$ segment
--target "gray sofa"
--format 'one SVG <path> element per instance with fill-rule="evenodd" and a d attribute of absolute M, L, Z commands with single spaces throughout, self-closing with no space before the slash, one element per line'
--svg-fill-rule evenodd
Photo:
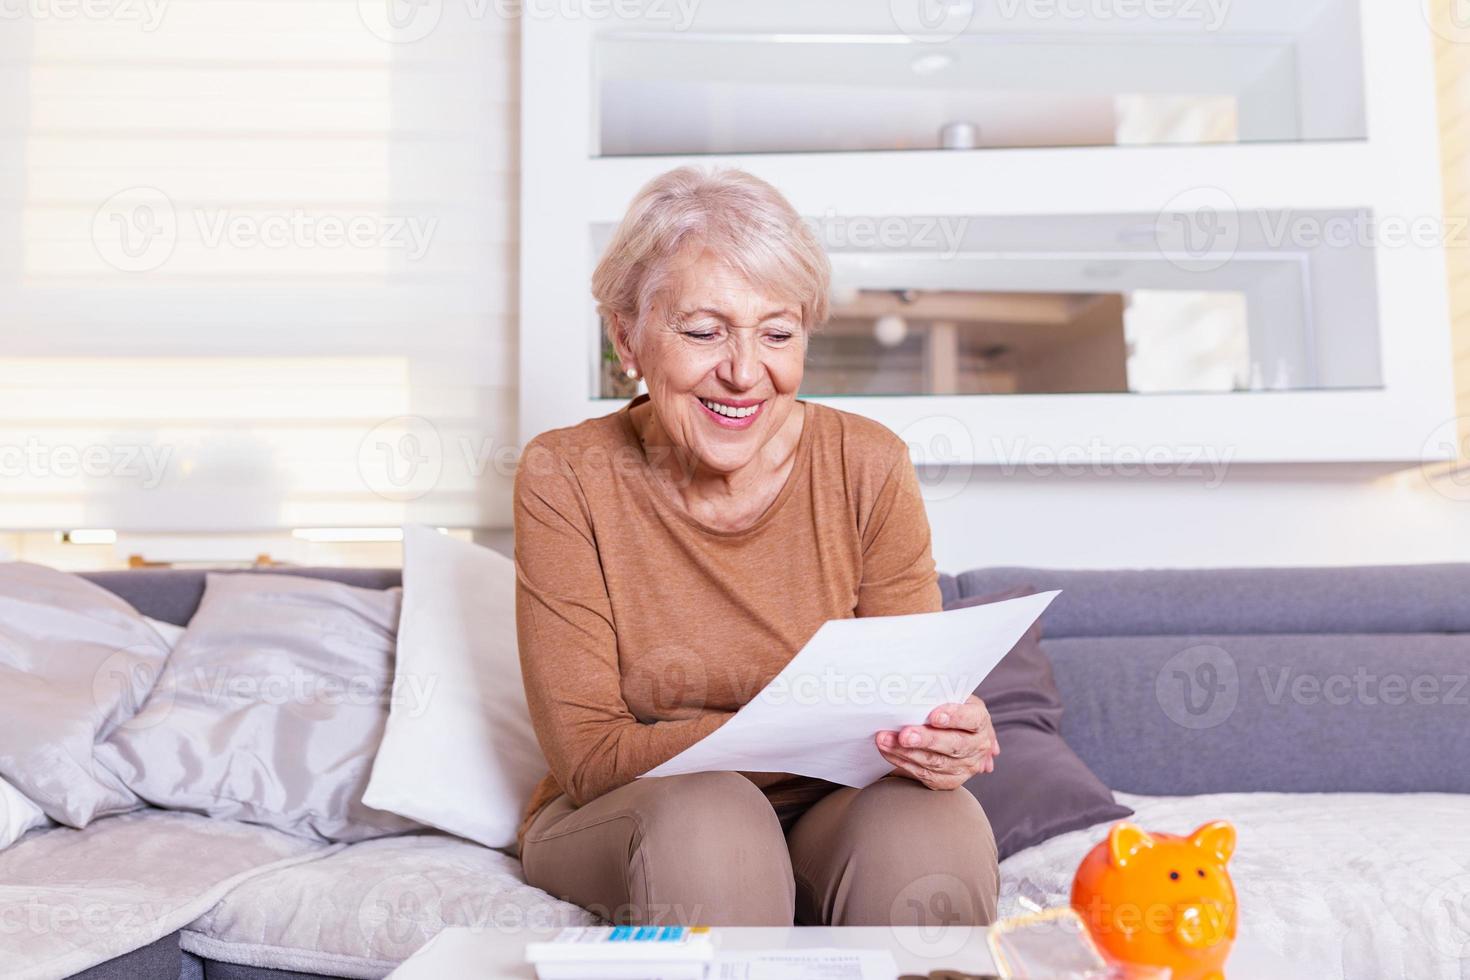
<path fill-rule="evenodd" d="M 1211 814 L 1244 821 L 1238 880 L 1244 929 L 1255 929 L 1317 976 L 1460 977 L 1458 963 L 1470 970 L 1470 923 L 1435 918 L 1442 903 L 1470 893 L 1470 830 L 1459 838 L 1463 850 L 1432 859 L 1453 846 L 1453 826 L 1470 827 L 1470 622 L 1470 565 L 1321 569 L 1082 571 L 994 568 L 941 577 L 946 599 L 995 593 L 1019 584 L 1064 591 L 1043 618 L 1043 641 L 1064 700 L 1063 735 L 1081 757 L 1148 825 Z M 279 978 L 316 975 L 378 975 L 442 923 L 457 924 L 446 901 L 426 928 L 420 904 L 388 899 L 379 926 L 402 940 L 347 970 L 351 957 L 324 958 L 317 973 L 284 972 L 260 967 L 258 927 L 247 956 L 225 936 L 185 930 L 183 945 L 207 956 L 181 950 L 179 932 L 87 972 L 96 978 Z M 1022 899 L 1062 902 L 1072 868 L 1105 828 L 1097 827 L 1059 837 L 1004 862 L 1003 912 Z M 184 625 L 203 594 L 202 572 L 145 570 L 88 575 L 150 617 Z M 323 897 L 288 880 L 310 869 L 330 888 L 332 861 L 344 868 L 367 842 L 265 877 L 231 893 L 209 917 L 209 926 L 254 921 L 275 894 L 298 913 Z M 281 569 L 380 589 L 399 584 L 396 570 Z M 425 860 L 405 853 L 359 860 L 384 877 L 413 879 Z M 1334 835 L 1354 825 L 1364 842 L 1384 834 L 1386 855 Z M 1331 893 L 1356 894 L 1355 888 L 1378 895 L 1369 905 L 1334 903 Z M 1415 864 L 1424 888 L 1397 873 L 1404 862 Z M 405 927 L 394 915 L 417 916 Z"/>

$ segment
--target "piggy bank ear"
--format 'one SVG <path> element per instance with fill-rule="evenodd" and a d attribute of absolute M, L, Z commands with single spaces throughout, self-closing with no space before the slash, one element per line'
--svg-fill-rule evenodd
<path fill-rule="evenodd" d="M 1108 841 L 1111 863 L 1117 868 L 1125 868 L 1136 855 L 1153 846 L 1155 840 L 1146 832 L 1132 823 L 1122 822 L 1113 826 L 1110 831 Z"/>
<path fill-rule="evenodd" d="M 1232 825 L 1225 821 L 1214 821 L 1199 828 L 1190 835 L 1189 842 L 1216 857 L 1222 864 L 1228 861 L 1233 854 L 1236 844 L 1236 833 Z"/>

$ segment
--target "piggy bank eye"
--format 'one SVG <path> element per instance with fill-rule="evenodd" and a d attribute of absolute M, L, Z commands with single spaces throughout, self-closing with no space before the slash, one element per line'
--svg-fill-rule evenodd
<path fill-rule="evenodd" d="M 1197 868 L 1197 876 L 1201 878 L 1207 877 L 1205 871 L 1201 868 Z"/>
<path fill-rule="evenodd" d="M 1171 870 L 1169 874 L 1170 879 L 1174 881 L 1179 880 L 1180 876 L 1178 871 L 1173 871 Z"/>

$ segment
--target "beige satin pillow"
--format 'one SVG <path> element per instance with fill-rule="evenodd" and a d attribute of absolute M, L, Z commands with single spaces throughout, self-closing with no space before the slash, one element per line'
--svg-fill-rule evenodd
<path fill-rule="evenodd" d="M 114 774 L 96 761 L 95 744 L 133 717 L 150 692 L 168 655 L 167 645 L 136 610 L 111 592 L 69 573 L 30 563 L 0 563 L 0 752 L 0 776 L 54 820 L 80 829 L 95 818 L 139 807 L 139 801 Z"/>
<path fill-rule="evenodd" d="M 362 797 L 388 716 L 401 589 L 377 590 L 282 574 L 210 573 L 203 598 L 143 710 L 111 736 L 98 752 L 134 792 L 154 805 L 266 825 L 300 836 L 336 841 L 355 841 L 418 828 L 412 821 L 364 806 Z"/>

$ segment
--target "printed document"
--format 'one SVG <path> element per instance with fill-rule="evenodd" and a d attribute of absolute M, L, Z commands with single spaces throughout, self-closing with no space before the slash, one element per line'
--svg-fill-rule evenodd
<path fill-rule="evenodd" d="M 761 692 L 718 729 L 678 755 L 643 775 L 653 777 L 708 771 L 782 772 L 818 778 L 855 788 L 869 785 L 893 770 L 874 745 L 875 733 L 924 723 L 930 711 L 941 704 L 963 702 L 1035 622 L 1060 591 L 1051 591 L 999 602 L 943 612 L 836 620 L 825 623 L 777 676 Z"/>

